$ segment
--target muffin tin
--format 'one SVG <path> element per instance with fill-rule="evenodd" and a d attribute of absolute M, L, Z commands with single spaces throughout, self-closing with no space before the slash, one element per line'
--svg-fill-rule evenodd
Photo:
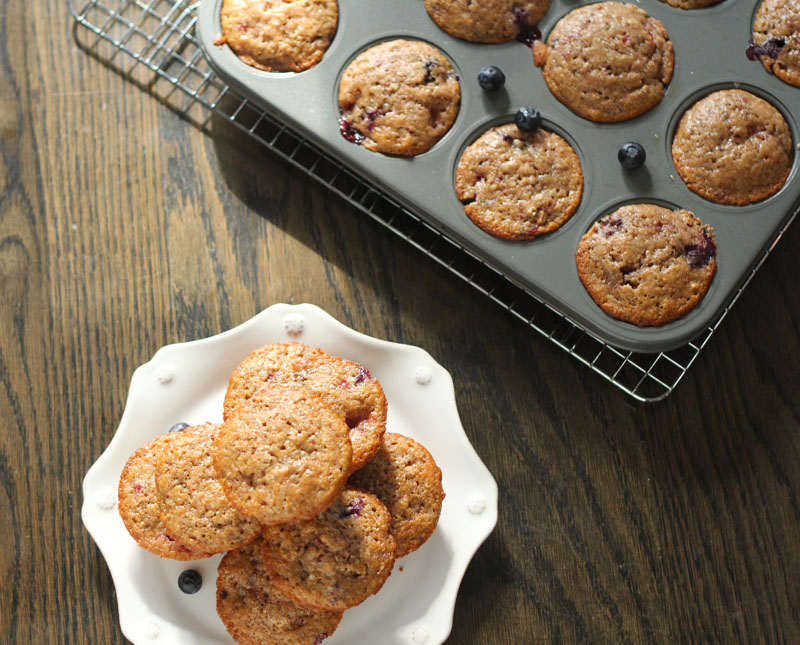
<path fill-rule="evenodd" d="M 449 36 L 431 20 L 421 1 L 369 0 L 339 0 L 340 16 L 337 34 L 321 63 L 301 73 L 266 73 L 245 65 L 227 46 L 217 46 L 221 0 L 203 0 L 198 11 L 197 38 L 211 66 L 227 83 L 449 237 L 580 326 L 612 345 L 642 352 L 665 351 L 685 344 L 715 321 L 800 205 L 798 158 L 800 89 L 783 83 L 745 55 L 758 1 L 727 0 L 706 9 L 683 11 L 656 0 L 644 0 L 638 5 L 663 22 L 675 47 L 675 72 L 662 101 L 646 114 L 621 124 L 599 124 L 580 118 L 556 100 L 533 62 L 530 48 L 515 41 L 498 45 L 469 43 Z M 623 204 L 641 201 L 688 209 L 714 228 L 718 246 L 718 272 L 704 300 L 683 318 L 658 328 L 640 328 L 609 317 L 593 302 L 578 279 L 574 255 L 579 240 L 595 220 Z M 575 148 L 584 172 L 584 196 L 576 213 L 559 230 L 529 242 L 508 242 L 488 235 L 469 221 L 454 191 L 455 169 L 463 149 L 489 127 L 513 120 L 514 111 L 524 105 L 533 105 L 543 113 L 544 127 L 560 134 Z M 452 129 L 429 151 L 414 158 L 398 158 L 371 152 L 344 139 L 338 131 L 338 81 L 346 65 L 359 53 L 377 42 L 396 38 L 417 39 L 432 43 L 450 59 L 461 80 L 461 109 Z M 774 196 L 749 206 L 722 206 L 692 194 L 679 177 L 671 160 L 670 141 L 681 114 L 694 102 L 711 91 L 735 87 L 743 88 L 768 100 L 785 115 L 796 147 L 792 170 L 783 188 Z M 645 167 L 626 172 L 617 161 L 617 149 L 627 141 L 640 141 L 648 151 Z M 479 70 L 486 65 L 498 65 L 506 75 L 505 89 L 489 95 L 476 83 Z M 556 22 L 577 5 L 567 0 L 555 0 L 539 26 L 545 39 Z"/>

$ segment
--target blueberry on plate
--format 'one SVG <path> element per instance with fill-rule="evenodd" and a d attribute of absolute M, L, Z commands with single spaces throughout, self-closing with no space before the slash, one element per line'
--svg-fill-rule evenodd
<path fill-rule="evenodd" d="M 169 428 L 168 432 L 172 433 L 175 432 L 179 432 L 189 427 L 189 424 L 184 422 L 179 422 L 174 424 Z"/>
<path fill-rule="evenodd" d="M 492 92 L 500 90 L 503 86 L 505 82 L 505 76 L 503 72 L 499 67 L 493 66 L 488 66 L 481 69 L 478 75 L 478 82 L 481 88 L 488 92 Z"/>
<path fill-rule="evenodd" d="M 202 577 L 200 573 L 192 569 L 188 569 L 181 573 L 178 578 L 178 585 L 181 591 L 187 594 L 193 594 L 198 592 L 202 586 Z"/>
<path fill-rule="evenodd" d="M 529 106 L 519 108 L 515 115 L 515 123 L 518 128 L 526 132 L 531 132 L 536 130 L 542 126 L 542 118 L 540 112 L 534 108 Z"/>
<path fill-rule="evenodd" d="M 638 168 L 643 165 L 646 159 L 646 152 L 643 146 L 637 142 L 629 142 L 622 145 L 618 152 L 618 159 L 621 165 L 627 170 L 632 170 Z"/>

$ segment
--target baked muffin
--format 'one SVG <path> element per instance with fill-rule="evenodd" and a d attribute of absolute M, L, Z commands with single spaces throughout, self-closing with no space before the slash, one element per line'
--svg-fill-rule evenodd
<path fill-rule="evenodd" d="M 224 401 L 223 418 L 228 419 L 235 409 L 265 385 L 301 385 L 318 394 L 327 405 L 347 423 L 352 449 L 351 472 L 361 467 L 379 450 L 386 423 L 387 404 L 384 392 L 379 382 L 364 365 L 331 355 L 318 348 L 312 348 L 300 343 L 276 343 L 254 350 L 238 366 L 230 378 Z"/>
<path fill-rule="evenodd" d="M 319 63 L 336 33 L 338 21 L 338 5 L 336 0 L 223 0 L 221 15 L 222 34 L 214 41 L 218 45 L 227 43 L 238 57 L 248 65 L 269 72 L 297 72 L 305 70 Z"/>
<path fill-rule="evenodd" d="M 342 617 L 342 612 L 313 610 L 299 605 L 275 589 L 264 567 L 260 539 L 247 546 L 227 553 L 219 563 L 216 587 L 216 611 L 229 633 L 238 644 L 253 645 L 268 643 L 275 645 L 308 645 L 321 642 L 335 631 Z"/>
<path fill-rule="evenodd" d="M 392 520 L 391 532 L 397 544 L 397 558 L 402 557 L 418 549 L 431 537 L 438 523 L 445 494 L 442 487 L 442 473 L 429 451 L 422 445 L 411 438 L 395 433 L 385 433 L 379 453 L 367 465 L 350 476 L 348 484 L 376 495 L 389 511 Z"/>
<path fill-rule="evenodd" d="M 379 591 L 390 574 L 395 561 L 396 545 L 390 531 L 392 519 L 386 507 L 373 494 L 347 487 L 332 506 L 310 521 L 287 523 L 265 527 L 262 552 L 265 566 L 275 587 L 301 605 L 316 609 L 339 611 L 355 606 Z"/>
<path fill-rule="evenodd" d="M 241 547 L 255 539 L 260 534 L 260 524 L 241 515 L 230 503 L 217 479 L 212 456 L 212 448 L 219 425 L 208 423 L 187 428 L 173 435 L 173 439 L 162 446 L 155 462 L 155 486 L 161 519 L 170 535 L 193 550 L 208 553 L 220 553 Z"/>
<path fill-rule="evenodd" d="M 298 386 L 277 388 L 265 387 L 236 409 L 216 433 L 213 457 L 217 475 L 227 497 L 240 513 L 265 525 L 313 518 L 333 502 L 344 486 L 350 470 L 352 451 L 346 423 L 311 390 Z"/>
<path fill-rule="evenodd" d="M 677 171 L 690 189 L 705 198 L 721 204 L 739 205 L 748 204 L 770 196 L 782 187 L 790 172 L 794 154 L 790 129 L 780 112 L 768 102 L 746 91 L 731 89 L 711 93 L 693 105 L 682 115 L 672 142 L 672 155 Z"/>
<path fill-rule="evenodd" d="M 507 240 L 529 240 L 558 228 L 573 214 L 580 202 L 583 189 L 583 177 L 580 162 L 572 147 L 559 135 L 540 128 L 532 132 L 524 132 L 514 124 L 506 124 L 488 129 L 473 143 L 466 148 L 458 164 L 456 175 L 456 193 L 470 219 L 488 233 Z"/>
<path fill-rule="evenodd" d="M 402 156 L 413 156 L 429 150 L 449 129 L 455 121 L 460 105 L 460 83 L 448 59 L 432 45 L 421 41 L 394 40 L 381 43 L 359 54 L 347 67 L 340 81 L 338 99 L 341 116 L 339 123 L 340 131 L 346 139 L 373 151 Z"/>
<path fill-rule="evenodd" d="M 796 0 L 763 0 L 758 10 L 753 29 L 753 43 L 747 51 L 748 57 L 752 59 L 759 58 L 765 68 L 787 83 L 800 87 L 800 2 Z"/>
<path fill-rule="evenodd" d="M 160 454 L 162 447 L 176 440 L 178 433 L 169 433 L 157 437 L 133 453 L 127 461 L 121 473 L 118 491 L 118 509 L 126 529 L 139 546 L 158 556 L 178 560 L 192 560 L 208 557 L 212 554 L 198 550 L 178 541 L 168 531 L 161 518 L 155 483 L 155 473 L 156 461 Z"/>
<path fill-rule="evenodd" d="M 578 115 L 595 122 L 618 122 L 628 120 L 646 112 L 660 101 L 672 76 L 674 60 L 673 46 L 663 24 L 635 5 L 621 2 L 601 2 L 580 7 L 570 12 L 557 23 L 549 35 L 546 44 L 541 41 L 535 43 L 533 49 L 534 63 L 543 68 L 545 81 L 556 98 Z"/>
<path fill-rule="evenodd" d="M 470 0 L 424 0 L 427 12 L 440 28 L 451 35 L 471 42 L 498 43 L 515 39 L 530 45 L 537 37 L 536 23 L 544 16 L 550 5 L 550 0 L 483 0 L 477 3 Z"/>
<path fill-rule="evenodd" d="M 660 0 L 671 6 L 687 10 L 705 8 L 717 4 L 723 0 Z"/>
<path fill-rule="evenodd" d="M 713 231 L 687 210 L 672 210 L 652 204 L 630 204 L 622 207 L 597 221 L 583 237 L 577 248 L 576 261 L 579 278 L 594 301 L 610 316 L 640 326 L 659 326 L 679 318 L 696 306 L 706 294 L 716 270 L 716 245 Z"/>

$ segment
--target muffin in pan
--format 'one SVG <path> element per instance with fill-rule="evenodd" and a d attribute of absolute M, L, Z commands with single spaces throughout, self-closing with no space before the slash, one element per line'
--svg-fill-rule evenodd
<path fill-rule="evenodd" d="M 681 117 L 672 142 L 672 156 L 678 173 L 690 189 L 705 198 L 720 204 L 745 205 L 771 196 L 783 186 L 790 172 L 794 155 L 791 131 L 782 114 L 766 100 L 744 90 L 732 89 L 713 92 L 692 105 Z"/>
<path fill-rule="evenodd" d="M 636 5 L 619 2 L 601 2 L 580 7 L 570 12 L 558 22 L 548 36 L 547 43 L 538 40 L 533 47 L 534 64 L 543 68 L 544 79 L 556 98 L 579 116 L 598 122 L 619 122 L 628 120 L 647 112 L 661 100 L 672 77 L 674 62 L 673 46 L 663 24 Z"/>
<path fill-rule="evenodd" d="M 767 70 L 773 72 L 780 80 L 800 88 L 800 2 L 796 0 L 763 0 L 758 10 L 754 24 L 752 45 L 747 51 L 748 57 L 752 59 L 758 58 Z"/>
<path fill-rule="evenodd" d="M 516 39 L 528 44 L 536 24 L 546 14 L 551 0 L 484 0 L 477 2 L 470 0 L 425 0 L 425 6 L 429 15 L 440 28 L 451 35 L 471 42 L 488 43 L 499 43 Z"/>
<path fill-rule="evenodd" d="M 575 255 L 579 278 L 594 301 L 610 316 L 640 326 L 659 326 L 677 319 L 689 312 L 703 299 L 715 275 L 717 247 L 713 231 L 688 210 L 673 210 L 653 204 L 632 204 L 623 206 L 597 221 L 580 241 Z"/>
<path fill-rule="evenodd" d="M 556 229 L 566 222 L 579 206 L 583 190 L 583 176 L 580 162 L 573 148 L 559 135 L 541 128 L 531 132 L 522 131 L 513 123 L 490 128 L 466 148 L 458 164 L 456 174 L 456 193 L 470 219 L 478 226 L 494 236 L 509 240 L 530 240 Z"/>
<path fill-rule="evenodd" d="M 216 45 L 228 44 L 237 56 L 245 63 L 255 68 L 270 72 L 299 72 L 311 68 L 321 61 L 336 32 L 338 23 L 338 0 L 223 0 L 221 15 L 222 34 L 214 41 Z"/>
<path fill-rule="evenodd" d="M 382 42 L 362 52 L 347 66 L 340 81 L 338 99 L 341 115 L 339 123 L 341 133 L 348 140 L 372 151 L 401 156 L 414 156 L 429 150 L 452 126 L 458 114 L 460 105 L 460 82 L 448 59 L 437 49 L 426 42 L 400 39 Z"/>

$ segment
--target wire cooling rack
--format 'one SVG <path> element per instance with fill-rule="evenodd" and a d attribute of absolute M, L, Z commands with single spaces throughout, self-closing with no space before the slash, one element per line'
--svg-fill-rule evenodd
<path fill-rule="evenodd" d="M 69 9 L 79 26 L 86 29 L 75 34 L 81 48 L 119 72 L 206 132 L 212 116 L 222 117 L 350 203 L 462 279 L 597 374 L 638 401 L 651 402 L 666 398 L 678 384 L 796 215 L 781 230 L 718 320 L 696 338 L 678 349 L 657 353 L 632 352 L 609 345 L 569 320 L 540 299 L 521 288 L 472 253 L 445 236 L 283 124 L 246 99 L 233 92 L 208 65 L 194 35 L 197 3 L 174 0 L 124 0 L 104 2 L 93 0 L 76 7 L 75 0 L 68 0 Z"/>

